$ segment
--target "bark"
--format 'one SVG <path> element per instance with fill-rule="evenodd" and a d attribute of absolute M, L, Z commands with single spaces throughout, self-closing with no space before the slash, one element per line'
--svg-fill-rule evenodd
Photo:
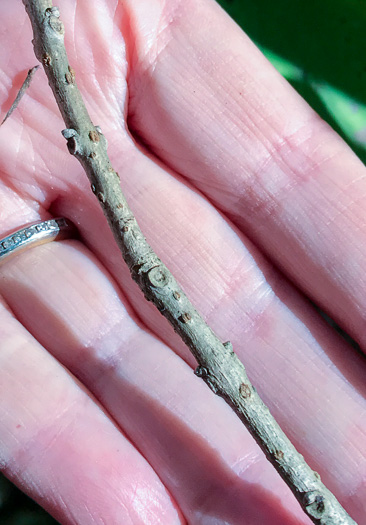
<path fill-rule="evenodd" d="M 37 65 L 36 66 L 32 68 L 29 70 L 25 79 L 17 94 L 15 99 L 0 125 L 0 126 L 3 125 L 13 112 L 18 106 L 23 96 L 30 85 L 31 82 L 34 76 L 34 75 L 39 68 L 41 66 Z"/>
<path fill-rule="evenodd" d="M 214 393 L 220 396 L 228 403 L 250 432 L 265 454 L 292 491 L 307 515 L 317 524 L 355 524 L 330 491 L 320 482 L 320 476 L 307 465 L 302 455 L 298 453 L 276 422 L 250 382 L 243 365 L 234 353 L 230 342 L 222 343 L 195 309 L 167 268 L 152 250 L 142 233 L 122 193 L 118 175 L 112 167 L 107 154 L 107 142 L 99 127 L 93 125 L 76 84 L 74 72 L 68 61 L 64 45 L 64 26 L 60 19 L 58 8 L 52 6 L 51 0 L 23 0 L 33 27 L 34 38 L 33 43 L 36 56 L 43 65 L 67 129 L 62 132 L 66 140 L 69 152 L 79 160 L 89 178 L 92 190 L 98 199 L 133 279 L 138 283 L 147 300 L 151 301 L 166 318 L 187 345 L 199 364 L 194 372 L 204 380 Z"/>

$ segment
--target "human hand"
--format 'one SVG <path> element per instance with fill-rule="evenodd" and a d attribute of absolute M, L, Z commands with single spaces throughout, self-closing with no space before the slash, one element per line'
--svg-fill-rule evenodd
<path fill-rule="evenodd" d="M 210 1 L 138 1 L 64 2 L 59 6 L 66 29 L 66 44 L 78 84 L 95 123 L 100 125 L 109 142 L 109 153 L 128 200 L 147 238 L 222 340 L 230 339 L 258 390 L 290 438 L 355 519 L 362 521 L 365 462 L 363 360 L 328 328 L 273 263 L 325 308 L 363 344 L 363 262 L 362 227 L 364 168 L 338 137 L 298 97 L 219 7 Z M 0 459 L 4 472 L 63 523 L 175 523 L 286 524 L 309 523 L 290 493 L 231 410 L 192 373 L 193 359 L 162 317 L 145 300 L 129 276 L 80 165 L 68 155 L 60 131 L 64 127 L 44 76 L 38 73 L 20 108 L 0 130 L 1 166 L 1 236 L 35 220 L 56 216 L 70 217 L 80 230 L 81 241 L 56 242 L 29 250 L 1 267 L 1 344 Z M 1 69 L 6 77 L 1 93 L 3 107 L 19 86 L 26 70 L 34 64 L 30 25 L 20 2 L 7 1 L 1 3 L 2 35 Z M 270 259 L 269 263 L 246 236 L 250 237 Z"/>

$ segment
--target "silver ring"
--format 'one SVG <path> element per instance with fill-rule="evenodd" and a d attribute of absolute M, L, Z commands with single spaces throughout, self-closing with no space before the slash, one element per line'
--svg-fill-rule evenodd
<path fill-rule="evenodd" d="M 59 240 L 76 237 L 77 230 L 71 221 L 64 218 L 57 218 L 44 221 L 40 221 L 18 230 L 0 240 L 0 264 L 8 260 L 13 256 L 17 255 L 27 249 L 36 246 L 55 240 Z"/>

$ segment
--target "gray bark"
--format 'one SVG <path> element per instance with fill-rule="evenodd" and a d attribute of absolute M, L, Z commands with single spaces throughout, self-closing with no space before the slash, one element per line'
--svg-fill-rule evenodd
<path fill-rule="evenodd" d="M 17 94 L 15 99 L 0 125 L 0 126 L 4 124 L 6 120 L 10 117 L 13 112 L 18 106 L 23 96 L 30 85 L 31 82 L 36 72 L 39 68 L 41 66 L 37 65 L 29 70 L 25 79 Z"/>

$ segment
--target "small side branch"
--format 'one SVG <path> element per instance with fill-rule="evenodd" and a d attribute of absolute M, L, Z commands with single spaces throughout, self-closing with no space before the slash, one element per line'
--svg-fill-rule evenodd
<path fill-rule="evenodd" d="M 22 0 L 33 25 L 35 54 L 43 65 L 66 126 L 63 132 L 70 153 L 80 161 L 90 181 L 92 190 L 98 199 L 133 278 L 144 292 L 146 299 L 153 302 L 158 309 L 168 320 L 192 352 L 198 363 L 195 373 L 204 380 L 214 393 L 225 399 L 248 429 L 267 457 L 291 489 L 305 512 L 315 523 L 323 525 L 350 525 L 355 523 L 349 516 L 330 491 L 321 483 L 319 475 L 310 468 L 282 431 L 248 379 L 245 368 L 233 351 L 231 343 L 222 343 L 192 305 L 174 278 L 146 241 L 121 191 L 119 177 L 111 165 L 107 152 L 107 142 L 99 127 L 94 126 L 88 114 L 75 81 L 75 74 L 68 61 L 64 45 L 64 28 L 59 16 L 59 11 L 50 0 Z"/>
<path fill-rule="evenodd" d="M 4 123 L 18 106 L 21 99 L 28 88 L 34 76 L 34 75 L 39 68 L 41 66 L 37 65 L 36 65 L 28 71 L 26 78 L 18 92 L 16 97 L 10 108 L 0 125 L 0 126 L 4 124 Z"/>

